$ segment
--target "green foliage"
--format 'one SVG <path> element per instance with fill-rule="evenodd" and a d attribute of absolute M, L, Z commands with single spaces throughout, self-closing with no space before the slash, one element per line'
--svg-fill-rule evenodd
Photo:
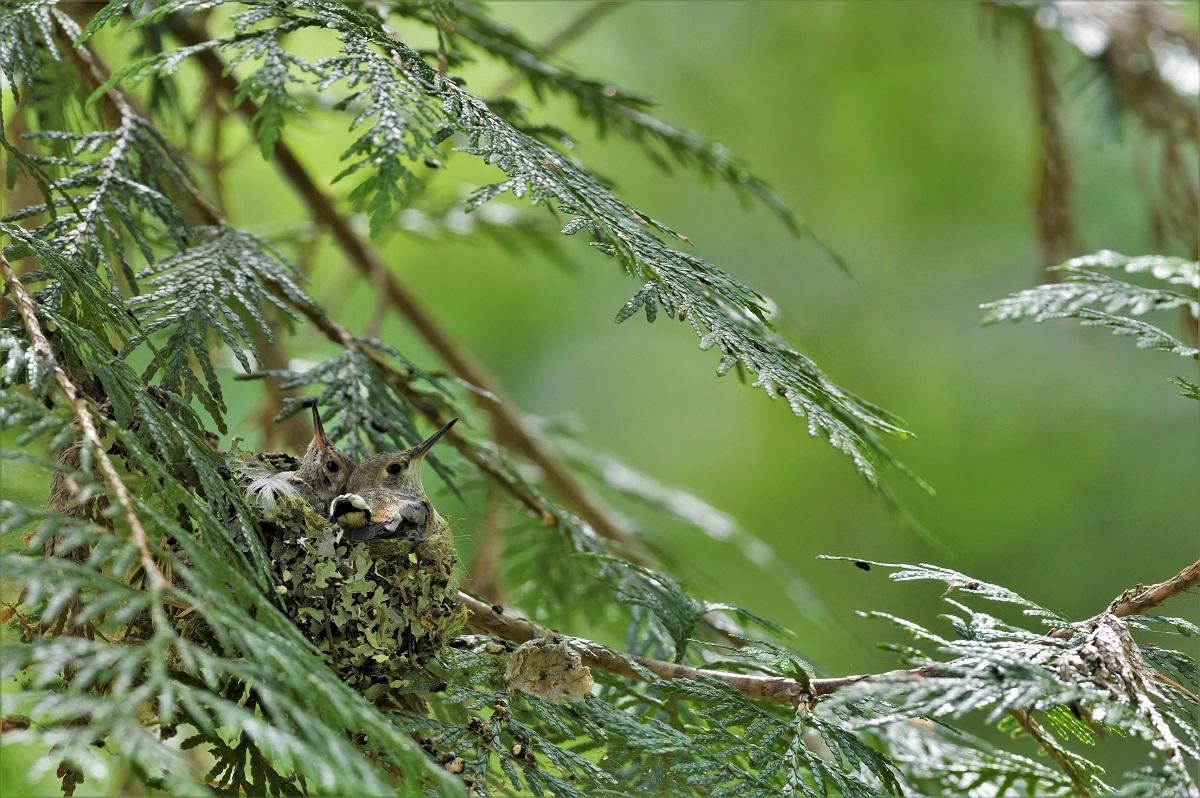
<path fill-rule="evenodd" d="M 19 100 L 35 78 L 41 74 L 48 63 L 61 57 L 54 35 L 57 20 L 62 19 L 61 13 L 57 8 L 57 0 L 26 0 L 9 4 L 0 11 L 0 70 L 14 99 Z"/>
<path fill-rule="evenodd" d="M 397 389 L 415 390 L 415 384 L 420 382 L 423 398 L 428 401 L 448 401 L 450 394 L 438 379 L 419 369 L 395 350 L 378 340 L 358 339 L 339 354 L 301 371 L 285 370 L 268 370 L 245 375 L 244 379 L 277 378 L 282 390 L 317 389 L 316 397 L 332 438 L 339 441 L 346 452 L 357 459 L 367 456 L 372 452 L 407 448 L 421 440 L 417 425 L 418 410 L 413 404 L 413 394 Z M 280 418 L 287 417 L 300 409 L 302 402 L 298 399 L 290 401 L 281 411 Z M 398 386 L 389 365 L 402 370 L 407 380 Z M 443 475 L 448 475 L 437 456 L 431 454 L 430 459 Z"/>
<path fill-rule="evenodd" d="M 221 417 L 225 411 L 219 380 L 208 355 L 209 337 L 214 334 L 227 346 L 244 370 L 252 370 L 251 358 L 259 359 L 255 336 L 274 342 L 273 326 L 262 310 L 273 306 L 284 318 L 299 319 L 292 307 L 315 309 L 299 284 L 300 275 L 275 248 L 252 235 L 226 228 L 192 228 L 192 246 L 142 270 L 137 276 L 146 292 L 134 297 L 126 304 L 140 322 L 140 330 L 125 346 L 130 352 L 159 332 L 170 328 L 171 334 L 156 353 L 143 378 L 148 380 L 161 373 L 160 387 L 179 394 L 184 400 L 199 397 L 222 432 L 226 431 Z M 205 378 L 203 385 L 190 368 L 190 358 L 199 363 Z"/>
<path fill-rule="evenodd" d="M 258 137 L 265 150 L 276 141 L 276 125 L 291 107 L 290 83 L 306 74 L 321 92 L 342 84 L 350 90 L 334 107 L 355 113 L 350 126 L 363 132 L 342 158 L 349 163 L 338 178 L 368 170 L 350 198 L 370 216 L 373 233 L 379 233 L 418 186 L 406 162 L 437 155 L 436 145 L 457 134 L 464 151 L 505 172 L 507 180 L 479 188 L 466 204 L 468 212 L 507 192 L 570 217 L 563 233 L 588 232 L 593 246 L 616 259 L 626 273 L 646 284 L 616 316 L 620 322 L 641 308 L 652 321 L 660 307 L 671 316 L 687 322 L 705 349 L 719 349 L 718 375 L 733 369 L 755 375 L 754 386 L 785 399 L 796 416 L 806 417 L 811 435 L 822 435 L 851 458 L 858 470 L 874 484 L 880 463 L 896 464 L 879 436 L 908 434 L 899 420 L 881 408 L 834 384 L 812 360 L 793 349 L 774 332 L 767 299 L 707 261 L 674 248 L 669 242 L 688 242 L 686 237 L 620 199 L 600 178 L 546 143 L 522 131 L 425 62 L 419 54 L 394 37 L 381 20 L 330 0 L 306 0 L 286 6 L 254 3 L 232 17 L 234 35 L 143 58 L 117 73 L 102 90 L 118 84 L 130 85 L 149 76 L 170 77 L 185 58 L 205 50 L 231 54 L 232 64 L 255 62 L 253 95 L 260 99 Z M 320 29 L 340 46 L 340 55 L 310 62 L 293 53 L 284 61 L 277 54 L 286 35 L 305 29 Z M 167 2 L 136 24 L 156 22 L 181 4 Z"/>
<path fill-rule="evenodd" d="M 995 748 L 985 740 L 954 730 L 910 720 L 880 730 L 881 742 L 886 745 L 892 759 L 905 774 L 906 782 L 922 794 L 965 794 L 994 788 L 998 795 L 1066 796 L 1076 794 L 1069 776 L 1051 765 L 1033 758 Z"/>
<path fill-rule="evenodd" d="M 729 547 L 748 563 L 770 574 L 796 606 L 812 618 L 827 623 L 829 619 L 820 599 L 795 569 L 762 538 L 741 527 L 736 519 L 687 491 L 662 483 L 645 473 L 638 471 L 609 455 L 591 450 L 569 436 L 569 430 L 550 430 L 555 436 L 555 441 L 575 466 L 612 491 L 640 505 L 651 508 L 665 521 L 679 523 Z"/>
<path fill-rule="evenodd" d="M 109 269 L 109 281 L 116 282 L 107 254 L 111 253 L 123 269 L 125 278 L 134 281 L 123 238 L 131 240 L 145 259 L 154 258 L 153 239 L 163 236 L 179 247 L 185 246 L 182 232 L 187 227 L 170 196 L 188 185 L 186 166 L 154 126 L 121 103 L 119 127 L 115 130 L 78 133 L 63 131 L 43 131 L 28 134 L 26 138 L 43 142 L 50 154 L 31 156 L 28 161 L 29 166 L 62 176 L 45 181 L 52 207 L 42 204 L 19 210 L 6 217 L 6 222 L 47 215 L 51 217 L 33 233 L 69 257 L 77 254 L 85 260 L 94 259 Z"/>
<path fill-rule="evenodd" d="M 943 616 L 954 636 L 943 635 L 915 622 L 877 611 L 864 616 L 890 621 L 913 638 L 918 647 L 896 646 L 906 665 L 914 670 L 867 678 L 836 694 L 831 704 L 851 712 L 851 727 L 887 729 L 929 719 L 943 724 L 976 713 L 1004 727 L 1006 718 L 1017 714 L 1038 714 L 1048 726 L 1039 742 L 1069 762 L 1077 778 L 1097 792 L 1113 790 L 1098 778 L 1103 769 L 1074 751 L 1067 742 L 1095 746 L 1097 736 L 1106 731 L 1145 739 L 1163 764 L 1153 773 L 1130 778 L 1131 783 L 1149 780 L 1161 795 L 1195 795 L 1194 762 L 1200 752 L 1200 720 L 1195 701 L 1196 662 L 1183 652 L 1171 652 L 1181 678 L 1164 678 L 1151 647 L 1138 644 L 1131 631 L 1149 628 L 1149 618 L 1126 620 L 1109 611 L 1079 624 L 1067 625 L 1059 616 L 1006 589 L 944 568 L 867 562 L 889 570 L 893 581 L 935 580 L 948 586 L 943 598 L 953 611 Z M 965 791 L 991 778 L 1010 785 L 1044 779 L 1051 785 L 1058 781 L 1025 769 L 1020 776 L 1007 771 L 1015 763 L 1002 756 L 993 772 L 988 766 L 966 778 L 961 766 L 941 773 L 939 786 L 947 793 Z M 1021 607 L 1022 613 L 1059 629 L 1056 635 L 1028 628 L 972 608 L 967 602 L 988 601 Z M 937 774 L 929 761 L 915 756 L 920 778 L 926 781 Z M 918 743 L 932 746 L 931 755 L 942 758 L 937 740 Z M 1196 631 L 1190 623 L 1169 619 L 1190 634 Z M 993 755 L 979 759 L 985 765 Z"/>
<path fill-rule="evenodd" d="M 397 2 L 392 4 L 399 15 L 420 20 L 431 26 L 448 17 L 453 34 L 449 39 L 451 48 L 468 42 L 472 52 L 453 50 L 458 59 L 469 59 L 476 55 L 498 59 L 519 72 L 540 103 L 550 94 L 560 94 L 573 101 L 578 115 L 591 120 L 601 138 L 611 131 L 638 144 L 652 163 L 669 172 L 673 165 L 698 172 L 702 177 L 722 180 L 745 201 L 758 201 L 771 210 L 794 234 L 813 237 L 844 269 L 844 262 L 816 238 L 809 225 L 736 154 L 695 132 L 679 128 L 646 112 L 652 101 L 602 80 L 583 76 L 544 53 L 542 49 L 524 38 L 520 32 L 493 19 L 479 2 L 448 2 L 448 9 L 423 3 Z M 482 98 L 520 130 L 542 138 L 570 143 L 570 136 L 561 130 L 529 125 L 524 108 L 511 99 Z"/>
<path fill-rule="evenodd" d="M 823 718 L 802 707 L 797 712 L 787 753 L 788 782 L 783 794 L 787 796 L 801 795 L 813 797 L 835 794 L 845 796 L 873 796 L 881 794 L 880 786 L 889 793 L 902 794 L 903 790 L 894 764 L 889 757 L 866 744 L 845 727 L 839 717 Z M 812 746 L 804 741 L 806 733 L 815 737 L 829 753 L 827 757 L 811 750 Z M 870 774 L 874 779 L 863 778 L 862 774 Z M 837 792 L 832 794 L 831 785 Z"/>
<path fill-rule="evenodd" d="M 600 178 L 556 147 L 564 141 L 514 103 L 488 103 L 466 91 L 452 69 L 478 55 L 518 68 L 535 92 L 570 96 L 582 118 L 732 187 L 769 207 L 795 232 L 807 228 L 743 162 L 720 146 L 647 115 L 645 101 L 558 65 L 475 3 L 228 2 L 108 3 L 82 29 L 52 0 L 34 0 L 0 11 L 0 66 L 30 135 L 3 143 L 11 172 L 39 188 L 45 199 L 0 220 L 5 262 L 26 262 L 7 288 L 20 307 L 0 324 L 0 428 L 18 447 L 2 455 L 45 476 L 47 502 L 0 500 L 0 576 L 19 587 L 5 631 L 2 676 L 18 686 L 4 710 L 29 716 L 5 741 L 41 745 L 69 789 L 110 755 L 128 763 L 141 786 L 173 793 L 539 795 L 878 796 L 920 789 L 945 794 L 1063 793 L 1082 780 L 1100 790 L 1099 769 L 1073 751 L 1103 728 L 1147 740 L 1159 759 L 1126 780 L 1126 793 L 1195 794 L 1188 768 L 1197 756 L 1196 663 L 1183 652 L 1137 643 L 1134 631 L 1198 631 L 1179 619 L 1120 619 L 1110 613 L 1078 625 L 1011 592 L 935 566 L 893 566 L 896 580 L 937 579 L 959 594 L 1004 602 L 1057 631 L 1023 628 L 951 600 L 953 638 L 887 615 L 931 651 L 902 650 L 920 678 L 863 678 L 841 693 L 816 691 L 816 674 L 780 628 L 731 604 L 699 598 L 647 553 L 599 534 L 555 477 L 511 452 L 503 431 L 472 424 L 473 405 L 501 401 L 476 387 L 421 368 L 391 345 L 344 330 L 307 294 L 301 271 L 272 243 L 223 219 L 189 175 L 197 154 L 167 132 L 190 127 L 182 104 L 140 104 L 137 80 L 157 80 L 149 95 L 185 97 L 179 69 L 205 55 L 225 57 L 234 104 L 253 100 L 258 146 L 269 159 L 285 144 L 290 119 L 305 113 L 347 114 L 353 137 L 338 179 L 357 180 L 347 199 L 375 236 L 414 219 L 457 234 L 460 216 L 555 252 L 538 226 L 509 224 L 489 201 L 509 192 L 566 218 L 562 234 L 583 233 L 643 286 L 617 315 L 686 320 L 704 348 L 719 348 L 718 374 L 735 370 L 803 416 L 873 482 L 890 458 L 882 437 L 907 434 L 895 417 L 840 387 L 774 332 L 766 299 L 710 262 L 675 248 L 688 239 L 626 203 Z M 336 443 L 356 458 L 413 444 L 427 425 L 466 415 L 438 472 L 467 501 L 486 490 L 511 518 L 503 574 L 522 610 L 556 625 L 585 624 L 599 636 L 625 640 L 629 654 L 553 631 L 545 646 L 593 664 L 598 688 L 580 700 L 551 701 L 504 684 L 515 641 L 462 633 L 450 532 L 419 542 L 350 543 L 310 508 L 287 504 L 270 516 L 246 503 L 243 453 L 223 454 L 208 427 L 227 430 L 218 358 L 228 356 L 250 377 L 317 398 Z M 1195 263 L 1102 256 L 1071 266 L 1073 279 L 996 308 L 1003 318 L 1086 316 L 1097 302 L 1126 330 L 1143 322 L 1111 313 L 1183 308 L 1196 315 L 1196 301 L 1174 289 L 1147 289 L 1086 270 L 1112 265 L 1194 288 Z M 723 541 L 763 567 L 773 554 L 714 508 L 585 449 L 546 444 L 599 484 Z M 421 164 L 443 160 L 447 143 L 504 173 L 460 205 L 411 207 L 422 199 Z M 1048 725 L 1037 741 L 1066 771 L 926 724 L 974 717 L 1011 732 L 1011 716 Z M 265 363 L 281 319 L 303 320 L 336 348 L 317 364 Z M 107 80 L 88 47 L 103 27 L 142 34 L 148 53 Z M 393 17 L 438 29 L 438 67 L 392 33 Z M 92 89 L 92 104 L 74 103 L 37 83 L 50 64 Z M 796 685 L 797 705 L 750 697 L 738 675 Z M 206 9 L 220 5 L 217 37 L 166 49 Z M 782 572 L 793 599 L 808 598 L 799 579 Z M 314 58 L 294 43 L 305 35 L 328 55 Z M 293 395 L 279 411 L 287 417 L 302 405 Z"/>
<path fill-rule="evenodd" d="M 1200 348 L 1187 345 L 1160 327 L 1135 317 L 1154 311 L 1181 309 L 1195 323 L 1200 317 L 1200 303 L 1194 292 L 1200 288 L 1200 263 L 1183 259 L 1158 256 L 1127 257 L 1111 251 L 1102 251 L 1096 254 L 1072 259 L 1055 269 L 1065 274 L 1064 281 L 1024 290 L 1005 299 L 980 305 L 987 311 L 984 322 L 1078 318 L 1084 326 L 1105 328 L 1115 335 L 1134 337 L 1138 347 L 1167 352 L 1192 360 L 1200 360 Z M 1148 275 L 1172 288 L 1145 286 L 1109 276 L 1094 269 L 1105 269 L 1133 275 Z M 1195 398 L 1195 384 L 1178 377 L 1175 382 L 1184 390 L 1183 396 Z"/>

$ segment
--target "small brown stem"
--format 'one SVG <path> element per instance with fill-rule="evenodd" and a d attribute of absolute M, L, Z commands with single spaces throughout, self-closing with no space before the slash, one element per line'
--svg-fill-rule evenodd
<path fill-rule="evenodd" d="M 542 53 L 548 55 L 558 51 L 587 32 L 605 16 L 625 5 L 628 0 L 595 0 L 569 21 L 566 25 L 550 36 L 543 44 L 540 49 Z M 490 94 L 494 98 L 502 98 L 514 91 L 521 83 L 524 75 L 519 71 L 514 71 Z"/>
<path fill-rule="evenodd" d="M 390 304 L 386 289 L 384 273 L 377 271 L 370 276 L 375 299 L 369 319 L 364 329 L 365 336 L 378 338 Z"/>
<path fill-rule="evenodd" d="M 499 576 L 500 559 L 503 551 L 503 539 L 505 520 L 505 506 L 494 490 L 489 492 L 482 521 L 479 526 L 478 538 L 473 559 L 467 571 L 465 582 L 471 590 L 490 599 L 499 604 L 507 603 L 504 589 Z"/>
<path fill-rule="evenodd" d="M 1059 768 L 1068 776 L 1079 798 L 1092 798 L 1092 793 L 1087 784 L 1087 780 L 1070 759 L 1065 756 L 1061 748 L 1041 727 L 1031 713 L 1025 710 L 1012 710 L 1009 714 L 1039 745 L 1054 761 Z"/>

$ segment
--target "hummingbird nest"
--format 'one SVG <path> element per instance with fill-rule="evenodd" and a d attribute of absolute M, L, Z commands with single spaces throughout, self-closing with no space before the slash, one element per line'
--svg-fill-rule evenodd
<path fill-rule="evenodd" d="M 272 579 L 277 603 L 302 632 L 324 654 L 329 665 L 349 684 L 371 699 L 379 699 L 407 673 L 441 649 L 465 623 L 466 611 L 459 602 L 452 581 L 457 553 L 446 524 L 428 525 L 395 537 L 363 541 L 351 540 L 344 529 L 313 508 L 308 495 L 292 489 L 286 475 L 297 472 L 303 460 L 241 451 L 235 446 L 230 459 L 231 470 L 246 484 L 251 509 L 255 513 L 272 566 Z"/>
<path fill-rule="evenodd" d="M 458 554 L 444 528 L 424 538 L 352 542 L 342 539 L 342 531 L 301 502 L 290 502 L 265 525 L 269 531 L 268 546 L 278 602 L 304 635 L 325 653 L 328 662 L 343 679 L 364 691 L 389 681 L 412 664 L 418 664 L 443 647 L 465 622 L 466 611 L 457 599 L 452 577 Z"/>

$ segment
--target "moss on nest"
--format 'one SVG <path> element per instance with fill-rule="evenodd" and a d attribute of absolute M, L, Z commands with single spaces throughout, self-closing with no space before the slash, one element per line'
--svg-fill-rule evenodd
<path fill-rule="evenodd" d="M 278 603 L 301 630 L 326 656 L 328 662 L 344 680 L 373 698 L 406 673 L 442 648 L 465 623 L 467 610 L 458 602 L 452 579 L 457 553 L 444 525 L 419 538 L 356 543 L 340 539 L 339 530 L 301 502 L 292 502 L 265 525 Z"/>

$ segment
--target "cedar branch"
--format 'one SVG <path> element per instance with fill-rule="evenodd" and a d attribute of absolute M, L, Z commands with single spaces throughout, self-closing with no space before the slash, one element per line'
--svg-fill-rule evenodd
<path fill-rule="evenodd" d="M 1062 751 L 1047 734 L 1030 712 L 1025 710 L 1014 710 L 1009 713 L 1024 730 L 1030 735 L 1056 764 L 1069 778 L 1079 798 L 1092 798 L 1092 793 L 1088 786 L 1086 778 L 1081 774 L 1076 766 Z"/>
<path fill-rule="evenodd" d="M 395 368 L 370 347 L 363 346 L 350 331 L 315 306 L 291 304 L 287 296 L 278 286 L 268 285 L 272 293 L 293 307 L 330 341 L 346 349 L 355 349 L 370 359 L 396 390 L 436 427 L 442 427 L 448 420 L 437 405 L 413 386 L 409 377 Z M 475 443 L 451 430 L 445 437 L 464 458 L 526 508 L 546 526 L 558 526 L 558 521 L 539 496 L 501 470 Z M 103 85 L 110 72 L 97 54 L 85 45 L 77 49 L 70 49 L 95 86 Z M 206 225 L 223 226 L 227 224 L 215 208 L 186 181 L 182 180 L 195 204 L 195 209 Z M 136 112 L 136 108 L 115 88 L 103 94 L 104 102 L 121 105 Z M 289 162 L 299 166 L 294 156 L 288 151 Z M 310 183 L 314 191 L 320 192 Z"/>
<path fill-rule="evenodd" d="M 327 229 L 353 266 L 369 280 L 379 279 L 382 290 L 391 305 L 407 319 L 411 327 L 457 376 L 481 390 L 471 392 L 477 403 L 491 418 L 498 441 L 511 446 L 540 468 L 550 486 L 578 512 L 599 536 L 622 544 L 633 561 L 644 564 L 648 557 L 643 546 L 595 493 L 578 481 L 536 429 L 532 428 L 514 408 L 496 379 L 438 323 L 417 297 L 396 278 L 377 251 L 356 234 L 349 219 L 338 211 L 333 200 L 320 188 L 282 137 L 275 144 L 271 158 L 306 205 L 317 223 Z M 193 54 L 208 79 L 232 101 L 237 92 L 237 82 L 228 72 L 224 60 L 208 49 Z M 166 25 L 184 44 L 193 45 L 208 41 L 207 31 L 174 15 L 167 18 Z M 236 104 L 236 109 L 248 122 L 258 114 L 258 105 L 246 96 Z"/>
<path fill-rule="evenodd" d="M 139 561 L 150 582 L 152 592 L 158 593 L 171 585 L 159 569 L 150 551 L 148 536 L 134 509 L 131 496 L 107 453 L 86 400 L 54 357 L 53 350 L 36 316 L 36 303 L 15 274 L 7 258 L 0 251 L 0 273 L 7 285 L 7 291 L 12 293 L 23 326 L 34 348 L 51 364 L 56 382 L 68 400 L 85 440 L 92 449 L 102 474 L 121 510 L 139 552 Z"/>
<path fill-rule="evenodd" d="M 926 678 L 937 674 L 933 668 L 894 670 L 882 673 L 813 679 L 804 682 L 784 677 L 750 675 L 692 667 L 622 652 L 588 641 L 579 653 L 588 665 L 624 677 L 645 680 L 646 675 L 633 666 L 638 665 L 664 680 L 710 678 L 726 683 L 752 699 L 763 699 L 794 704 L 832 694 L 857 683 Z M 492 635 L 517 644 L 548 634 L 548 630 L 533 622 L 504 612 L 463 592 L 459 592 L 458 599 L 470 611 L 469 626 L 477 632 Z M 1115 601 L 1106 612 L 1122 617 L 1139 614 L 1200 584 L 1200 559 L 1169 579 L 1146 588 L 1132 597 Z M 1083 796 L 1090 795 L 1068 761 L 1066 773 Z M 1051 637 L 1069 636 L 1072 629 L 1090 623 L 1095 617 L 1051 633 Z M 1041 745 L 1041 738 L 1018 717 L 1018 721 Z"/>

